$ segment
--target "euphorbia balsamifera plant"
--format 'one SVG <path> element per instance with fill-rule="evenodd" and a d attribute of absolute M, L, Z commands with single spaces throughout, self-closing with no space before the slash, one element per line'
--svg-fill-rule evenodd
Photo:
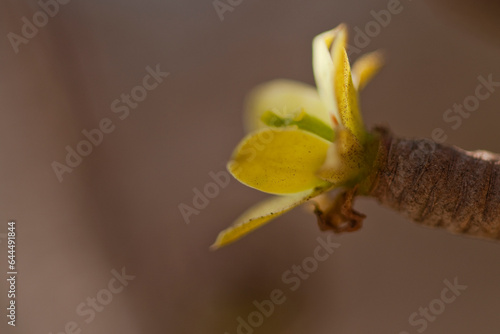
<path fill-rule="evenodd" d="M 320 34 L 313 39 L 313 69 L 316 87 L 288 80 L 275 80 L 257 87 L 248 98 L 246 114 L 246 125 L 249 133 L 236 148 L 227 168 L 235 178 L 244 184 L 264 192 L 276 195 L 250 208 L 228 228 L 220 233 L 212 248 L 218 248 L 234 241 L 278 216 L 308 201 L 313 203 L 320 228 L 337 232 L 358 230 L 365 216 L 352 209 L 353 197 L 360 195 L 375 197 L 383 204 L 402 212 L 415 221 L 430 226 L 443 227 L 453 232 L 498 239 L 500 235 L 500 165 L 498 156 L 483 151 L 469 152 L 423 139 L 401 139 L 393 136 L 385 129 L 366 130 L 359 109 L 358 93 L 381 67 L 383 58 L 379 52 L 368 53 L 357 60 L 351 69 L 346 51 L 347 31 L 344 25 Z M 333 200 L 329 200 L 325 193 L 338 188 L 343 189 Z"/>

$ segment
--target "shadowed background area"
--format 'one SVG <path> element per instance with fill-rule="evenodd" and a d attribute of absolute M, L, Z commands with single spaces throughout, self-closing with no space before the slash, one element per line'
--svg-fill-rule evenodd
<path fill-rule="evenodd" d="M 315 249 L 328 235 L 318 230 L 315 217 L 299 207 L 229 247 L 211 253 L 208 248 L 220 230 L 228 226 L 242 211 L 267 196 L 232 180 L 186 220 L 178 209 L 181 203 L 192 207 L 197 192 L 213 181 L 211 175 L 222 172 L 233 149 L 244 134 L 242 122 L 244 96 L 254 85 L 277 78 L 287 78 L 314 84 L 311 65 L 311 38 L 345 21 L 351 30 L 350 44 L 361 49 L 351 60 L 365 52 L 384 49 L 388 64 L 361 94 L 362 112 L 367 125 L 384 124 L 403 137 L 430 137 L 434 128 L 442 128 L 450 145 L 500 152 L 498 136 L 500 89 L 494 92 L 454 130 L 443 118 L 445 111 L 474 93 L 480 76 L 500 82 L 498 6 L 485 1 L 467 5 L 449 1 L 435 3 L 401 0 L 398 12 L 381 24 L 374 19 L 394 1 L 242 1 L 219 15 L 212 1 L 74 1 L 51 8 L 55 15 L 30 38 L 13 48 L 8 33 L 22 34 L 23 24 L 42 8 L 35 2 L 3 1 L 0 5 L 0 29 L 4 37 L 0 46 L 0 155 L 0 233 L 7 233 L 7 220 L 17 220 L 17 258 L 18 262 L 17 325 L 15 329 L 6 324 L 7 282 L 1 283 L 2 333 L 69 333 L 78 328 L 83 333 L 237 333 L 238 317 L 246 320 L 257 309 L 254 303 L 269 299 L 273 289 L 282 290 L 284 301 L 257 327 L 240 333 L 416 333 L 425 326 L 425 333 L 496 333 L 500 326 L 499 243 L 459 237 L 421 227 L 368 199 L 358 199 L 354 208 L 368 216 L 361 231 L 331 238 L 341 246 L 296 286 L 282 280 L 282 275 L 314 254 Z M 68 146 L 73 150 L 86 136 L 81 132 L 99 128 L 104 120 L 107 131 L 98 145 L 59 180 L 53 169 L 54 161 L 65 164 Z M 133 108 L 113 102 L 132 92 L 157 65 L 163 74 L 156 77 L 156 84 Z M 451 303 L 436 309 L 446 280 L 455 281 L 468 287 Z M 114 270 L 131 276 L 122 289 L 110 288 Z M 5 236 L 0 234 L 0 269 L 7 271 L 7 250 Z M 373 36 L 359 37 L 369 22 L 380 28 Z M 425 318 L 418 311 L 430 304 L 438 314 Z M 408 322 L 411 314 L 415 312 L 417 324 Z"/>

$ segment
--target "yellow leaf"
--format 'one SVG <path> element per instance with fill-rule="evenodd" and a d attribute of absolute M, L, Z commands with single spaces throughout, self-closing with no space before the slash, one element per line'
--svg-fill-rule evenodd
<path fill-rule="evenodd" d="M 320 96 L 327 110 L 339 120 L 339 114 L 334 94 L 334 64 L 329 49 L 332 44 L 337 38 L 339 34 L 345 31 L 346 27 L 342 24 L 333 29 L 317 35 L 313 40 L 313 70 L 317 88 Z M 345 38 L 339 42 L 345 43 Z"/>
<path fill-rule="evenodd" d="M 353 133 L 356 138 L 362 143 L 364 142 L 366 133 L 359 109 L 357 92 L 352 82 L 351 71 L 345 48 L 346 32 L 342 31 L 332 45 L 331 53 L 334 64 L 334 93 L 338 108 L 340 119 L 343 126 Z"/>
<path fill-rule="evenodd" d="M 375 51 L 364 55 L 357 59 L 353 65 L 352 72 L 352 77 L 354 85 L 359 92 L 363 88 L 379 70 L 383 66 L 384 60 L 383 54 L 379 51 Z"/>
<path fill-rule="evenodd" d="M 316 171 L 321 167 L 325 159 L 330 142 L 312 133 L 292 127 L 286 128 L 269 128 L 256 131 L 244 138 L 235 151 L 231 160 L 228 165 L 228 169 L 236 179 L 246 185 L 265 192 L 276 194 L 286 194 L 297 193 L 325 185 L 325 182 L 315 175 Z"/>
<path fill-rule="evenodd" d="M 279 79 L 281 80 L 274 80 L 258 86 L 248 95 L 246 103 L 245 124 L 247 131 L 251 132 L 268 126 L 261 120 L 263 114 L 270 111 L 276 114 L 282 118 L 292 118 L 298 113 L 302 111 L 319 119 L 323 122 L 331 127 L 331 119 L 315 88 L 306 84 L 290 80 Z"/>
<path fill-rule="evenodd" d="M 210 247 L 214 250 L 233 242 L 242 237 L 280 215 L 288 211 L 325 191 L 330 189 L 327 187 L 320 189 L 308 191 L 293 195 L 283 196 L 276 196 L 265 200 L 252 207 L 245 212 L 228 228 L 219 233 L 215 243 Z"/>

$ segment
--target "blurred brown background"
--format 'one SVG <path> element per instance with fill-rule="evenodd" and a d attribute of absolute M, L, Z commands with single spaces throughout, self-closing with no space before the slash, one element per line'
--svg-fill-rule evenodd
<path fill-rule="evenodd" d="M 258 83 L 281 77 L 312 83 L 311 40 L 315 35 L 345 21 L 352 30 L 375 20 L 370 11 L 386 10 L 390 1 L 243 1 L 219 17 L 211 1 L 74 1 L 61 5 L 57 14 L 15 53 L 7 36 L 10 31 L 20 35 L 24 16 L 31 20 L 40 7 L 35 1 L 1 1 L 0 30 L 5 37 L 0 44 L 0 149 L 1 157 L 0 233 L 6 233 L 9 218 L 18 221 L 18 294 L 17 327 L 6 325 L 7 282 L 2 283 L 0 333 L 62 333 L 68 322 L 75 321 L 83 333 L 236 333 L 237 317 L 246 318 L 255 308 L 252 301 L 268 299 L 272 289 L 283 289 L 287 299 L 254 333 L 415 333 L 422 327 L 409 325 L 408 317 L 440 296 L 446 278 L 469 287 L 433 321 L 429 321 L 424 333 L 498 333 L 500 322 L 500 245 L 423 228 L 365 198 L 357 200 L 356 208 L 369 216 L 361 232 L 334 237 L 341 246 L 293 293 L 280 277 L 284 272 L 310 256 L 324 234 L 317 229 L 315 218 L 299 208 L 229 247 L 211 253 L 208 248 L 220 230 L 228 226 L 243 210 L 266 196 L 233 180 L 187 224 L 177 208 L 181 202 L 191 206 L 195 190 L 212 181 L 209 173 L 223 170 L 229 155 L 243 135 L 242 106 L 245 94 Z M 401 10 L 362 51 L 386 50 L 387 65 L 361 95 L 362 109 L 367 125 L 386 124 L 399 135 L 429 137 L 436 127 L 444 128 L 450 144 L 499 152 L 500 91 L 494 93 L 455 131 L 442 118 L 444 111 L 475 92 L 479 74 L 500 81 L 498 9 L 491 1 L 468 6 L 449 1 L 434 3 L 401 0 Z M 84 138 L 81 131 L 95 129 L 103 118 L 109 118 L 115 127 L 81 164 L 59 182 L 51 166 L 53 161 L 64 162 L 67 144 L 73 148 Z M 122 120 L 111 109 L 111 103 L 141 84 L 147 68 L 157 66 L 171 74 Z M 114 270 L 123 269 L 135 278 L 87 324 L 76 307 L 106 288 Z M 6 238 L 0 238 L 0 268 L 6 272 Z"/>

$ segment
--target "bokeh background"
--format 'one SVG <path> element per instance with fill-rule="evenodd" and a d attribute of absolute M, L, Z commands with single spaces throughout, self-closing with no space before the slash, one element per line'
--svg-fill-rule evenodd
<path fill-rule="evenodd" d="M 236 333 L 238 316 L 245 318 L 256 309 L 252 302 L 267 299 L 274 288 L 284 290 L 287 299 L 254 333 L 416 333 L 420 326 L 410 326 L 407 317 L 440 296 L 445 279 L 467 285 L 467 289 L 426 328 L 424 333 L 498 333 L 500 326 L 500 244 L 461 237 L 421 227 L 368 199 L 358 199 L 355 207 L 368 216 L 361 231 L 333 238 L 341 245 L 294 293 L 281 280 L 282 273 L 309 257 L 325 234 L 319 231 L 313 216 L 299 208 L 227 248 L 212 252 L 208 248 L 220 230 L 228 226 L 244 209 L 267 196 L 233 181 L 186 223 L 178 209 L 181 202 L 192 206 L 194 192 L 212 181 L 209 173 L 222 171 L 233 148 L 243 136 L 242 109 L 245 94 L 255 85 L 276 78 L 289 78 L 312 84 L 311 38 L 345 21 L 352 30 L 374 20 L 371 11 L 386 10 L 390 1 L 298 1 L 233 1 L 232 11 L 226 11 L 221 21 L 212 1 L 72 1 L 59 7 L 59 12 L 16 54 L 7 37 L 8 32 L 21 33 L 23 15 L 30 19 L 40 8 L 36 1 L 1 1 L 0 7 L 0 103 L 1 107 L 0 132 L 0 269 L 7 272 L 7 220 L 17 220 L 18 297 L 17 327 L 6 325 L 7 282 L 0 283 L 1 333 L 62 333 L 70 320 L 77 322 L 82 333 Z M 484 149 L 499 152 L 500 90 L 495 92 L 455 131 L 442 119 L 444 111 L 474 93 L 480 75 L 500 80 L 498 6 L 492 1 L 401 1 L 402 11 L 363 48 L 363 52 L 384 49 L 388 64 L 361 94 L 362 112 L 368 125 L 384 124 L 403 137 L 430 137 L 433 129 L 441 126 L 448 137 L 447 143 L 470 149 Z M 116 128 L 60 183 L 50 165 L 55 161 L 64 162 L 66 145 L 73 147 L 84 138 L 81 131 L 96 128 L 103 117 L 111 119 Z M 171 73 L 124 121 L 111 111 L 110 103 L 143 82 L 147 65 Z M 75 311 L 78 305 L 107 287 L 113 268 L 136 277 L 89 323 Z"/>

